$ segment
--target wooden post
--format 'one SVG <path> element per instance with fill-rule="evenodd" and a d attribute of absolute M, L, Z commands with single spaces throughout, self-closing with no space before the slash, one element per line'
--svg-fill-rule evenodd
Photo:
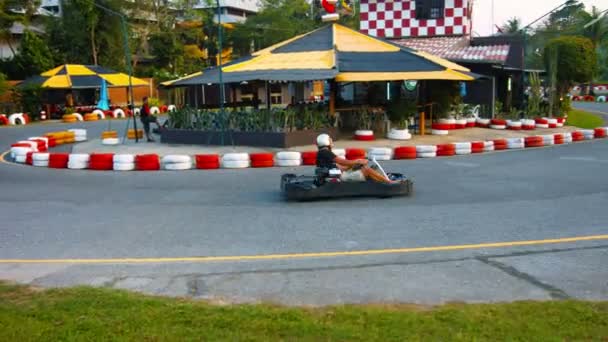
<path fill-rule="evenodd" d="M 419 127 L 420 135 L 424 136 L 425 134 L 425 113 L 423 110 L 420 114 Z"/>
<path fill-rule="evenodd" d="M 329 111 L 330 115 L 335 116 L 336 111 L 335 111 L 336 91 L 336 84 L 334 80 L 330 81 L 330 92 L 329 107 Z"/>

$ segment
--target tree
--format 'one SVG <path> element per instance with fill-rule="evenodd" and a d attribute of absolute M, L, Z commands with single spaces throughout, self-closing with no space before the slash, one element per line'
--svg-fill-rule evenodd
<path fill-rule="evenodd" d="M 1 96 L 6 93 L 9 88 L 9 85 L 7 81 L 6 75 L 2 73 L 0 73 L 0 96 Z"/>
<path fill-rule="evenodd" d="M 596 7 L 593 5 L 591 13 L 585 12 L 581 15 L 582 19 L 581 25 L 585 25 L 591 21 L 599 19 L 596 23 L 584 29 L 583 35 L 591 40 L 596 48 L 599 48 L 602 43 L 608 41 L 608 18 L 603 15 L 605 14 Z"/>
<path fill-rule="evenodd" d="M 514 34 L 519 32 L 522 28 L 521 24 L 521 19 L 520 19 L 516 17 L 512 17 L 511 19 L 507 20 L 507 22 L 500 27 L 500 32 L 504 34 Z"/>
<path fill-rule="evenodd" d="M 34 33 L 30 31 L 25 31 L 21 40 L 19 51 L 17 55 L 12 59 L 20 71 L 21 78 L 25 78 L 30 76 L 39 74 L 55 66 L 52 54 L 46 43 Z"/>
<path fill-rule="evenodd" d="M 30 19 L 40 5 L 41 0 L 0 0 L 0 38 L 6 42 L 14 56 L 15 52 L 16 53 L 12 44 L 12 35 L 11 30 L 14 24 L 18 22 L 25 24 L 29 23 Z"/>
<path fill-rule="evenodd" d="M 552 56 L 557 56 L 557 62 L 555 66 L 557 71 L 556 80 L 559 97 L 562 97 L 576 82 L 587 82 L 595 75 L 598 69 L 597 60 L 597 54 L 592 41 L 587 38 L 579 37 L 566 36 L 555 38 L 548 42 L 544 50 L 545 65 L 548 67 L 552 62 Z"/>

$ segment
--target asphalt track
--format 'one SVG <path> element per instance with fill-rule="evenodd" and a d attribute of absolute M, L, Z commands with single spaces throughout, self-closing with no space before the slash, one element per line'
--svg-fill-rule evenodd
<path fill-rule="evenodd" d="M 40 286 L 68 286 L 82 284 L 131 289 L 153 294 L 194 297 L 221 302 L 248 302 L 267 301 L 293 305 L 314 305 L 379 302 L 408 302 L 432 304 L 454 301 L 476 302 L 571 298 L 608 299 L 608 186 L 605 175 L 608 167 L 608 139 L 565 146 L 440 159 L 384 162 L 385 169 L 410 175 L 415 181 L 415 195 L 409 198 L 336 200 L 308 203 L 285 203 L 279 195 L 279 177 L 290 168 L 138 173 L 121 173 L 43 169 L 0 162 L 0 277 Z M 50 124 L 25 127 L 0 128 L 0 150 L 5 151 L 12 142 L 65 126 Z M 91 138 L 107 128 L 107 121 L 75 125 L 87 127 Z M 113 122 L 114 128 L 124 129 L 125 121 Z M 312 172 L 310 168 L 296 168 L 295 173 Z"/>

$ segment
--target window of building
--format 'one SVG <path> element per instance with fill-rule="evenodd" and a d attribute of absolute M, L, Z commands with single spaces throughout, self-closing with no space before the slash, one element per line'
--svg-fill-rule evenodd
<path fill-rule="evenodd" d="M 416 19 L 439 19 L 444 17 L 445 0 L 415 0 Z"/>

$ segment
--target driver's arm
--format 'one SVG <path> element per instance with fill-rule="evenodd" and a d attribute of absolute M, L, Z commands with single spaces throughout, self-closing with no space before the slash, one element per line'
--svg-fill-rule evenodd
<path fill-rule="evenodd" d="M 367 165 L 367 160 L 363 159 L 355 160 L 348 160 L 340 157 L 336 157 L 334 160 L 336 164 L 350 168 L 358 164 L 365 165 Z"/>

